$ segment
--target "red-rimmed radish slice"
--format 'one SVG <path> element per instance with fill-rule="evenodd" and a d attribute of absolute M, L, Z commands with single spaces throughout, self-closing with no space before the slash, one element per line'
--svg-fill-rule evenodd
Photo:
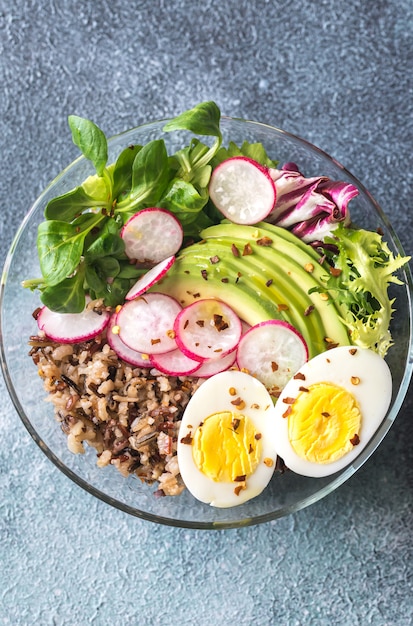
<path fill-rule="evenodd" d="M 128 363 L 137 367 L 148 368 L 152 366 L 150 355 L 140 353 L 130 348 L 121 340 L 118 332 L 119 328 L 117 325 L 117 315 L 115 312 L 110 319 L 107 328 L 107 342 L 114 352 L 122 359 Z"/>
<path fill-rule="evenodd" d="M 152 356 L 152 364 L 156 369 L 165 374 L 172 376 L 186 376 L 194 373 L 203 365 L 198 361 L 196 361 L 187 356 L 178 348 L 177 349 L 169 352 L 155 355 Z"/>
<path fill-rule="evenodd" d="M 276 188 L 268 169 L 248 157 L 232 157 L 222 162 L 213 170 L 209 185 L 209 194 L 212 201 L 225 217 L 238 224 L 254 224 L 266 218 L 272 210 L 276 201 Z"/>
<path fill-rule="evenodd" d="M 237 351 L 237 363 L 240 369 L 245 369 L 259 380 L 271 391 L 281 391 L 289 380 L 308 359 L 308 347 L 302 335 L 289 323 L 279 320 L 269 320 L 253 326 L 240 340 Z"/>
<path fill-rule="evenodd" d="M 63 343 L 78 343 L 84 341 L 91 340 L 105 329 L 109 321 L 110 316 L 109 312 L 105 311 L 97 313 L 91 308 L 86 308 L 80 313 L 57 313 L 44 306 L 41 310 L 37 318 L 38 327 L 51 339 Z"/>
<path fill-rule="evenodd" d="M 164 209 L 154 207 L 152 208 L 143 209 L 132 216 L 124 225 L 121 232 L 121 236 L 125 244 L 125 253 L 129 258 L 142 262 L 157 263 L 175 254 L 180 249 L 183 239 L 183 229 L 178 219 L 170 212 Z"/>
<path fill-rule="evenodd" d="M 235 312 L 226 304 L 216 299 L 202 299 L 195 302 L 182 309 L 175 321 L 174 328 L 176 335 L 176 342 L 179 348 L 190 358 L 200 361 L 212 358 L 220 358 L 233 351 L 237 346 L 241 336 L 242 328 L 241 321 Z"/>
<path fill-rule="evenodd" d="M 233 366 L 236 360 L 236 349 L 222 358 L 205 360 L 196 371 L 194 375 L 200 378 L 208 378 L 224 371 L 228 369 Z"/>
<path fill-rule="evenodd" d="M 126 300 L 131 300 L 141 295 L 158 282 L 168 271 L 175 261 L 175 256 L 173 255 L 165 259 L 149 270 L 142 276 L 137 281 L 125 296 Z"/>
<path fill-rule="evenodd" d="M 119 335 L 121 340 L 132 349 L 145 354 L 158 354 L 176 349 L 177 345 L 174 338 L 174 322 L 181 309 L 180 304 L 173 298 L 164 294 L 152 292 L 125 303 L 117 314 L 117 326 L 119 326 Z"/>

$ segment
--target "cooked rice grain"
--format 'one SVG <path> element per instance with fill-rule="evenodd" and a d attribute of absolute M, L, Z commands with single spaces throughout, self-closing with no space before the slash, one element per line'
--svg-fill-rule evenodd
<path fill-rule="evenodd" d="M 104 334 L 88 342 L 71 345 L 59 345 L 40 335 L 30 339 L 31 350 L 30 354 L 43 380 L 48 400 L 53 404 L 55 416 L 67 438 L 68 447 L 72 453 L 84 453 L 86 443 L 97 451 L 97 464 L 100 468 L 112 464 L 126 477 L 133 473 L 146 483 L 158 482 L 156 495 L 178 495 L 184 488 L 180 475 L 176 455 L 177 439 L 181 417 L 190 398 L 201 382 L 197 379 L 185 377 L 168 377 L 154 370 L 134 367 L 121 360 L 106 342 Z"/>

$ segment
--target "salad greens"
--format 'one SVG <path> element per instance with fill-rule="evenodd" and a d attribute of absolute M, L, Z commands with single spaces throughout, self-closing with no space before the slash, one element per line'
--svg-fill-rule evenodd
<path fill-rule="evenodd" d="M 204 102 L 185 112 L 165 124 L 164 131 L 185 130 L 196 134 L 216 137 L 211 147 L 193 137 L 188 146 L 169 156 L 163 139 L 154 140 L 143 146 L 129 146 L 122 151 L 114 164 L 108 164 L 108 146 L 106 136 L 98 126 L 89 120 L 73 115 L 68 118 L 73 140 L 85 157 L 93 163 L 97 173 L 75 189 L 50 201 L 45 210 L 45 221 L 39 225 L 37 244 L 42 278 L 24 281 L 24 287 L 39 289 L 41 301 L 52 310 L 73 313 L 82 311 L 85 305 L 85 295 L 90 294 L 92 298 L 102 298 L 109 307 L 118 304 L 144 269 L 131 265 L 124 251 L 124 245 L 120 233 L 124 224 L 136 211 L 154 205 L 169 210 L 179 218 L 187 237 L 199 238 L 199 231 L 219 220 L 218 213 L 208 202 L 208 186 L 214 157 L 225 158 L 226 151 L 221 150 L 220 110 L 214 102 Z M 253 146 L 246 142 L 240 149 L 234 145 L 229 149 L 259 159 L 264 163 L 272 163 L 260 144 Z"/>
<path fill-rule="evenodd" d="M 185 147 L 170 155 L 163 139 L 156 139 L 144 145 L 127 146 L 119 155 L 115 163 L 108 164 L 108 142 L 102 130 L 91 121 L 71 114 L 68 119 L 73 141 L 85 157 L 93 163 L 96 172 L 76 188 L 50 201 L 45 208 L 45 220 L 39 225 L 37 243 L 42 277 L 24 281 L 23 287 L 39 290 L 42 303 L 54 311 L 65 313 L 78 313 L 84 309 L 87 295 L 93 299 L 102 299 L 107 306 L 115 306 L 124 301 L 125 295 L 147 268 L 131 262 L 126 253 L 121 231 L 128 219 L 138 211 L 153 206 L 166 209 L 176 215 L 182 226 L 186 240 L 200 240 L 200 231 L 222 221 L 222 216 L 209 199 L 208 186 L 213 169 L 223 161 L 234 156 L 247 157 L 268 168 L 276 168 L 279 163 L 268 156 L 262 144 L 245 142 L 240 147 L 232 142 L 223 147 L 220 126 L 220 110 L 213 101 L 201 103 L 166 123 L 163 131 L 188 131 L 194 134 L 214 138 L 210 145 L 193 136 Z M 389 283 L 401 283 L 395 274 L 410 258 L 393 255 L 378 233 L 347 227 L 347 221 L 339 224 L 324 240 L 322 251 L 334 271 L 325 279 L 325 284 L 310 291 L 331 291 L 340 310 L 343 323 L 350 329 L 352 342 L 375 350 L 383 356 L 391 344 L 389 325 L 393 310 L 387 291 Z"/>
<path fill-rule="evenodd" d="M 389 326 L 393 311 L 393 301 L 388 298 L 388 283 L 402 284 L 394 273 L 408 261 L 408 257 L 394 256 L 387 244 L 379 233 L 362 229 L 354 229 L 346 228 L 340 224 L 334 231 L 334 236 L 324 238 L 326 244 L 332 244 L 332 251 L 326 248 L 326 252 L 334 266 L 334 270 L 326 281 L 325 290 L 333 292 L 335 300 L 342 312 L 343 322 L 349 329 L 352 341 L 358 345 L 373 349 L 382 356 L 386 354 L 392 342 Z"/>

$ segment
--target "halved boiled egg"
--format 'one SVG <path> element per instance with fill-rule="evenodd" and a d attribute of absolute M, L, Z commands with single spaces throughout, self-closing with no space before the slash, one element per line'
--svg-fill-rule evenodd
<path fill-rule="evenodd" d="M 352 462 L 366 446 L 387 413 L 392 394 L 392 379 L 388 365 L 378 354 L 370 350 L 352 346 L 340 346 L 318 355 L 306 363 L 285 386 L 275 406 L 276 450 L 289 469 L 299 474 L 312 477 L 323 477 L 337 472 Z"/>
<path fill-rule="evenodd" d="M 263 384 L 244 372 L 227 370 L 210 378 L 200 386 L 191 399 L 183 415 L 178 438 L 177 453 L 181 476 L 186 486 L 195 498 L 216 507 L 229 507 L 241 504 L 261 493 L 270 480 L 274 472 L 276 457 L 274 446 L 275 437 L 274 428 L 274 406 L 271 397 Z"/>

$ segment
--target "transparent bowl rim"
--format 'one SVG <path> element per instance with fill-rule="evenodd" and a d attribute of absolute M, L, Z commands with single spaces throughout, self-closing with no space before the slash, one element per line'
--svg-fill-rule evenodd
<path fill-rule="evenodd" d="M 108 504 L 135 517 L 160 524 L 175 527 L 207 530 L 236 528 L 265 523 L 285 516 L 303 509 L 320 500 L 335 490 L 350 478 L 370 457 L 384 438 L 401 409 L 409 386 L 413 371 L 413 280 L 409 264 L 404 269 L 406 290 L 410 313 L 409 326 L 409 342 L 408 359 L 401 384 L 390 411 L 367 446 L 351 465 L 329 483 L 311 495 L 275 511 L 240 520 L 209 522 L 180 520 L 142 511 L 112 497 L 89 483 L 64 464 L 59 458 L 42 440 L 23 409 L 9 374 L 3 340 L 3 303 L 7 279 L 15 248 L 23 233 L 27 224 L 50 189 L 73 168 L 80 162 L 85 160 L 85 156 L 79 156 L 66 167 L 48 184 L 35 201 L 23 219 L 13 239 L 4 263 L 0 288 L 0 360 L 3 376 L 12 402 L 29 434 L 44 453 L 66 476 L 87 492 Z M 388 217 L 366 187 L 339 162 L 323 150 L 305 139 L 275 126 L 251 120 L 236 117 L 222 116 L 223 123 L 230 122 L 243 123 L 276 133 L 301 144 L 335 165 L 369 200 L 387 229 L 399 254 L 404 257 L 405 253 Z M 111 144 L 139 130 L 168 123 L 169 117 L 148 122 L 111 136 L 108 140 Z"/>

